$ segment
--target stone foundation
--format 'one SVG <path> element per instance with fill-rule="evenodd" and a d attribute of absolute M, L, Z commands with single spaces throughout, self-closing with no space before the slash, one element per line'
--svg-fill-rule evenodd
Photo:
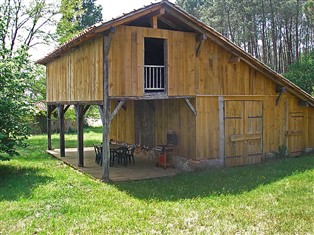
<path fill-rule="evenodd" d="M 175 157 L 174 158 L 174 163 L 175 167 L 183 171 L 190 172 L 204 170 L 211 168 L 223 167 L 225 165 L 224 164 L 223 160 L 219 159 L 215 159 L 195 160 L 189 159 L 182 157 L 177 156 Z"/>

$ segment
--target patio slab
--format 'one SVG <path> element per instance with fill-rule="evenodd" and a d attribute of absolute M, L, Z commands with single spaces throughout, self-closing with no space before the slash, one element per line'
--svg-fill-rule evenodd
<path fill-rule="evenodd" d="M 156 178 L 173 176 L 179 173 L 181 170 L 174 168 L 169 168 L 165 169 L 160 167 L 156 167 L 156 165 L 154 161 L 140 157 L 135 156 L 135 164 L 132 163 L 125 166 L 123 164 L 114 166 L 109 168 L 109 176 L 110 180 L 114 182 L 134 180 L 140 180 Z M 93 147 L 85 147 L 84 150 L 84 167 L 78 167 L 78 161 L 77 148 L 69 148 L 65 149 L 65 157 L 60 157 L 60 149 L 48 150 L 47 151 L 49 154 L 64 162 L 74 168 L 84 173 L 88 174 L 97 179 L 101 179 L 102 175 L 102 167 L 95 163 L 95 153 Z"/>

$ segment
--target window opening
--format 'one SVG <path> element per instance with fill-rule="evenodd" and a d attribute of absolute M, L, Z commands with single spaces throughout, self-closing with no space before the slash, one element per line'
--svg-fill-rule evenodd
<path fill-rule="evenodd" d="M 144 93 L 164 92 L 165 90 L 165 50 L 165 39 L 148 38 L 144 38 L 144 60 L 145 64 L 144 65 Z"/>

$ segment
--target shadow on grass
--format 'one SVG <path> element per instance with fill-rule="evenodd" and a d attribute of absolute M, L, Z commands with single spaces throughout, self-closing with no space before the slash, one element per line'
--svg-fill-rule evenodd
<path fill-rule="evenodd" d="M 306 157 L 285 159 L 257 165 L 231 168 L 213 169 L 205 171 L 193 173 L 183 173 L 174 177 L 168 178 L 163 178 L 151 180 L 115 183 L 114 185 L 120 190 L 137 198 L 145 200 L 152 200 L 173 201 L 183 199 L 201 197 L 214 197 L 220 195 L 236 195 L 248 191 L 250 191 L 260 186 L 272 183 L 295 174 L 301 173 L 314 168 L 314 156 L 308 156 Z"/>
<path fill-rule="evenodd" d="M 39 185 L 44 184 L 52 179 L 49 177 L 40 175 L 40 169 L 33 168 L 27 167 L 16 166 L 6 165 L 0 165 L 0 201 L 2 200 L 15 201 L 24 198 L 30 197 L 32 193 L 32 190 L 39 186 Z"/>

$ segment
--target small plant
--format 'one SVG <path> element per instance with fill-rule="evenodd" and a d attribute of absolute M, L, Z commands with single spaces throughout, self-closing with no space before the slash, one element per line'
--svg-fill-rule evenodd
<path fill-rule="evenodd" d="M 287 146 L 283 144 L 284 145 L 279 145 L 278 150 L 278 155 L 280 158 L 287 157 Z"/>

